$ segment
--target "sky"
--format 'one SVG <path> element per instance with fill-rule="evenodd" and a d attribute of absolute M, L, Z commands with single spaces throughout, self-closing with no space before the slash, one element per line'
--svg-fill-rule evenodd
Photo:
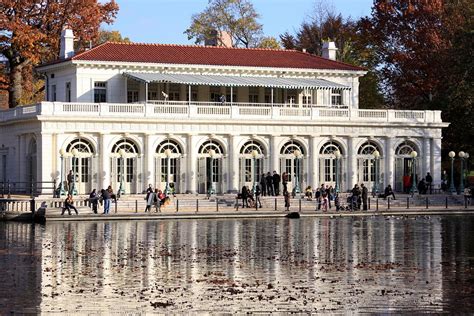
<path fill-rule="evenodd" d="M 208 0 L 115 0 L 121 6 L 114 24 L 103 27 L 109 30 L 118 30 L 122 35 L 130 38 L 134 42 L 172 44 L 194 44 L 193 40 L 188 40 L 184 32 L 190 25 L 192 15 L 203 11 L 208 4 Z M 259 21 L 263 26 L 265 36 L 272 36 L 278 39 L 280 34 L 288 31 L 293 34 L 298 30 L 302 22 L 309 19 L 314 11 L 316 0 L 251 0 L 261 17 Z M 341 13 L 345 17 L 359 18 L 370 14 L 373 0 L 329 0 L 325 2 L 334 7 L 336 13 Z"/>

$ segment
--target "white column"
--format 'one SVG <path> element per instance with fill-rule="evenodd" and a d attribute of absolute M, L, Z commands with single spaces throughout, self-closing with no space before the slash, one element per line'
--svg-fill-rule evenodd
<path fill-rule="evenodd" d="M 52 138 L 52 134 L 48 133 L 41 133 L 37 135 L 37 182 L 49 182 L 53 181 L 54 176 L 53 171 L 53 159 L 50 158 L 57 155 L 53 153 Z M 50 185 L 46 183 L 38 183 L 38 186 L 44 186 L 48 187 Z M 46 194 L 48 190 L 40 191 L 41 194 Z"/>
<path fill-rule="evenodd" d="M 348 140 L 348 150 L 347 165 L 348 163 L 347 170 L 348 170 L 347 175 L 348 177 L 347 182 L 348 188 L 346 189 L 351 189 L 357 182 L 357 160 L 356 156 L 357 154 L 354 142 L 356 141 L 353 137 L 349 137 Z"/>
<path fill-rule="evenodd" d="M 430 149 L 431 142 L 430 138 L 424 138 L 423 141 L 423 155 L 422 159 L 423 159 L 421 166 L 422 172 L 422 174 L 420 174 L 420 180 L 422 176 L 424 178 L 429 171 L 431 174 L 431 147 Z"/>
<path fill-rule="evenodd" d="M 147 189 L 149 184 L 155 185 L 154 184 L 154 172 L 155 174 L 154 165 L 154 151 L 152 147 L 151 140 L 150 141 L 151 135 L 149 134 L 145 134 L 144 137 L 144 142 L 145 146 L 144 151 L 144 177 L 143 184 Z"/>
<path fill-rule="evenodd" d="M 100 189 L 106 189 L 110 183 L 110 159 L 106 144 L 107 138 L 104 133 L 100 133 L 99 138 L 99 163 L 98 178 L 98 182 Z"/>
<path fill-rule="evenodd" d="M 432 141 L 431 157 L 432 165 L 432 169 L 433 185 L 436 189 L 441 183 L 441 176 L 442 172 L 441 161 L 441 138 L 434 138 Z"/>
<path fill-rule="evenodd" d="M 194 145 L 196 136 L 188 133 L 187 142 L 187 158 L 188 156 L 187 165 L 187 188 L 186 193 L 191 193 L 193 194 L 197 192 L 197 149 Z"/>
<path fill-rule="evenodd" d="M 230 135 L 229 138 L 229 179 L 228 184 L 229 182 L 229 192 L 233 193 L 237 193 L 239 190 L 239 172 L 240 174 L 239 165 L 239 158 L 237 144 L 237 135 Z"/>
<path fill-rule="evenodd" d="M 273 172 L 274 170 L 278 171 L 279 167 L 279 148 L 277 148 L 277 137 L 279 136 L 273 135 L 272 134 L 270 141 L 270 152 L 269 154 L 271 158 L 270 168 L 271 169 L 270 172 Z"/>
<path fill-rule="evenodd" d="M 319 184 L 319 154 L 318 150 L 317 145 L 318 138 L 315 136 L 311 136 L 310 140 L 310 144 L 309 169 L 309 173 L 310 177 L 309 180 L 308 185 L 310 185 L 314 188 L 317 188 Z"/>
<path fill-rule="evenodd" d="M 393 147 L 392 149 L 393 144 L 392 139 L 391 137 L 387 136 L 385 140 L 385 148 L 384 152 L 385 164 L 385 169 L 384 186 L 378 190 L 381 191 L 389 184 L 394 188 L 394 157 L 395 153 Z"/>

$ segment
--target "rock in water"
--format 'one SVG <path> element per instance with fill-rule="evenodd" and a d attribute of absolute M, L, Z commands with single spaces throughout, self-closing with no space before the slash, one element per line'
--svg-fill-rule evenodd
<path fill-rule="evenodd" d="M 291 212 L 286 215 L 285 216 L 285 217 L 290 218 L 300 218 L 300 214 L 297 212 Z"/>

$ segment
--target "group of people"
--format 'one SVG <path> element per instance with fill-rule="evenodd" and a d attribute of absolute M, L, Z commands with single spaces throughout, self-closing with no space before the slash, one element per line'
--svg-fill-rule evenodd
<path fill-rule="evenodd" d="M 271 172 L 264 173 L 261 175 L 259 184 L 261 188 L 261 192 L 262 196 L 276 196 L 280 195 L 280 184 L 283 183 L 283 192 L 284 194 L 287 190 L 288 179 L 289 179 L 288 175 L 285 171 L 281 176 L 275 171 L 273 171 L 273 175 Z"/>
<path fill-rule="evenodd" d="M 146 207 L 144 212 L 151 212 L 153 206 L 154 208 L 155 206 L 155 212 L 161 212 L 161 207 L 170 203 L 170 198 L 161 190 L 157 189 L 153 189 L 151 183 L 147 189 L 145 198 L 146 202 Z"/>
<path fill-rule="evenodd" d="M 117 196 L 113 191 L 112 187 L 109 185 L 107 189 L 102 189 L 99 195 L 96 190 L 97 189 L 93 189 L 89 196 L 87 200 L 94 214 L 98 214 L 98 208 L 99 202 L 103 207 L 103 214 L 109 214 L 110 210 L 111 202 L 112 200 L 116 202 Z M 64 215 L 65 211 L 68 211 L 69 215 L 71 215 L 71 210 L 74 210 L 77 215 L 78 211 L 74 204 L 74 201 L 72 192 L 69 192 L 65 200 L 61 215 Z"/>

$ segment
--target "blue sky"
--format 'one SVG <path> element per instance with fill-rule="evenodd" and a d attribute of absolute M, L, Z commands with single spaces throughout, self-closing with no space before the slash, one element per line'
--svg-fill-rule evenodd
<path fill-rule="evenodd" d="M 208 5 L 208 0 L 115 0 L 121 6 L 115 23 L 104 28 L 111 30 L 117 30 L 135 42 L 178 44 L 193 44 L 183 32 L 189 27 L 192 15 L 201 12 Z M 263 25 L 265 35 L 277 37 L 287 31 L 294 33 L 299 27 L 303 21 L 309 19 L 315 7 L 316 0 L 253 0 L 254 7 L 261 16 L 260 21 Z M 330 0 L 326 2 L 334 7 L 336 12 L 340 12 L 346 17 L 350 16 L 356 18 L 370 14 L 371 10 L 372 0 Z"/>

